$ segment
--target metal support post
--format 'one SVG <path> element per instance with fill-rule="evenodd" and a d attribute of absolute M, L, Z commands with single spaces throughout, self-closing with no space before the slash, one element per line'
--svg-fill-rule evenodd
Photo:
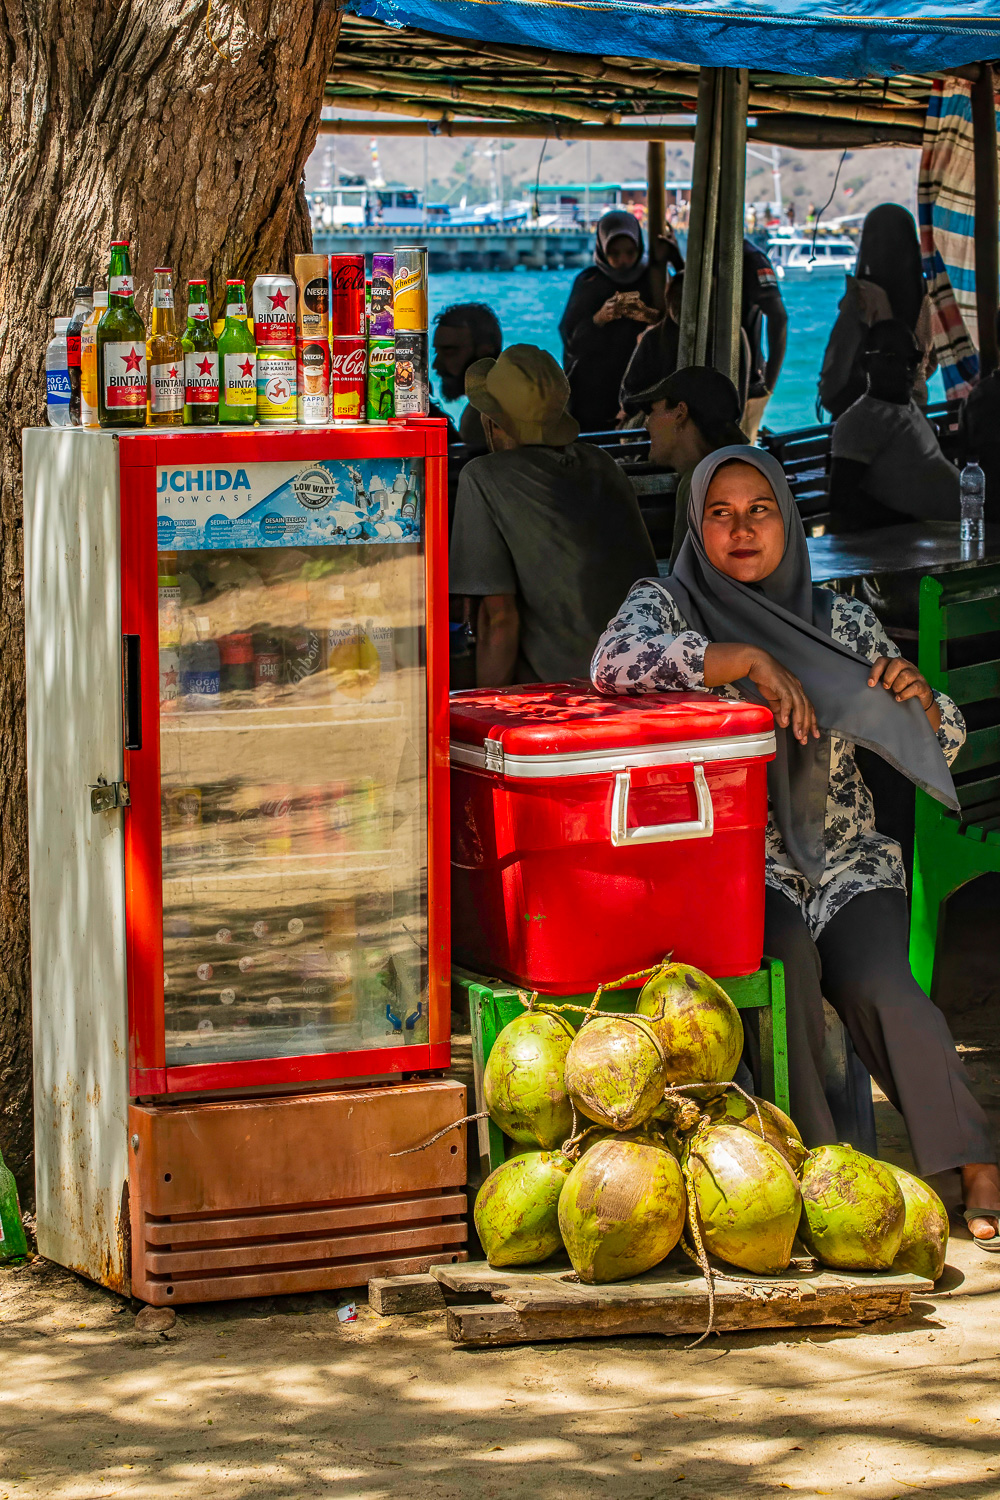
<path fill-rule="evenodd" d="M 993 68 L 987 61 L 980 65 L 978 79 L 972 84 L 971 99 L 974 135 L 975 273 L 980 375 L 990 374 L 998 366 L 998 348 L 996 328 L 1000 282 L 1000 237 L 997 137 Z"/>
<path fill-rule="evenodd" d="M 647 146 L 647 185 L 646 218 L 648 249 L 652 274 L 651 279 L 653 288 L 654 306 L 661 310 L 665 310 L 666 266 L 662 256 L 661 240 L 665 233 L 666 219 L 665 186 L 665 143 L 661 141 L 648 141 Z"/>

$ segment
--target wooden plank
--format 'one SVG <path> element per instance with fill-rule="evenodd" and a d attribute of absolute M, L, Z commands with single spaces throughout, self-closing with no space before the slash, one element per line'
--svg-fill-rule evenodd
<path fill-rule="evenodd" d="M 1000 629 L 1000 596 L 992 593 L 974 600 L 951 600 L 941 607 L 943 634 L 946 639 L 957 639 L 990 632 Z"/>
<path fill-rule="evenodd" d="M 350 1234 L 311 1240 L 297 1239 L 175 1251 L 148 1251 L 142 1256 L 147 1274 L 162 1277 L 177 1276 L 188 1273 L 231 1269 L 240 1272 L 255 1267 L 276 1267 L 313 1261 L 356 1260 L 391 1255 L 413 1254 L 421 1249 L 464 1244 L 468 1237 L 468 1225 L 462 1220 L 454 1223 L 437 1223 L 415 1227 L 390 1227 L 381 1232 Z"/>
<path fill-rule="evenodd" d="M 990 726 L 970 732 L 955 761 L 952 768 L 955 774 L 995 765 L 1000 762 L 1000 726 Z"/>
<path fill-rule="evenodd" d="M 968 704 L 985 700 L 996 696 L 1000 691 L 1000 660 L 990 660 L 964 667 L 949 670 L 947 677 L 947 693 L 957 704 Z"/>
<path fill-rule="evenodd" d="M 444 1310 L 445 1300 L 441 1283 L 428 1273 L 388 1277 L 375 1277 L 368 1284 L 368 1302 L 373 1311 L 383 1316 L 411 1314 L 420 1312 Z"/>
<path fill-rule="evenodd" d="M 321 1207 L 262 1215 L 252 1214 L 211 1217 L 177 1222 L 146 1217 L 143 1228 L 144 1243 L 150 1246 L 175 1246 L 263 1238 L 279 1239 L 336 1230 L 349 1231 L 408 1221 L 460 1216 L 467 1211 L 468 1204 L 465 1192 L 456 1192 L 398 1200 L 363 1202 L 343 1207 Z"/>

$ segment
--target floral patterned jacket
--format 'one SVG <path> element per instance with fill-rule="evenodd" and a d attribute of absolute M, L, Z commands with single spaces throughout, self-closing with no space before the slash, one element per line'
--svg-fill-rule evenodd
<path fill-rule="evenodd" d="M 772 817 L 766 831 L 765 883 L 780 890 L 799 907 L 814 937 L 852 897 L 864 891 L 887 888 L 905 890 L 905 875 L 899 845 L 875 830 L 872 798 L 856 764 L 853 743 L 834 736 L 831 745 L 831 774 L 825 821 L 826 872 L 818 888 L 792 866 Z M 608 695 L 704 689 L 704 654 L 709 641 L 688 626 L 671 594 L 655 579 L 639 580 L 599 641 L 590 671 L 595 688 Z M 831 637 L 871 663 L 880 655 L 897 656 L 901 654 L 870 607 L 857 599 L 834 595 Z M 937 738 L 950 765 L 966 739 L 965 721 L 955 704 L 943 694 L 934 693 L 942 718 Z M 729 685 L 715 690 L 723 696 L 739 698 L 738 689 Z"/>

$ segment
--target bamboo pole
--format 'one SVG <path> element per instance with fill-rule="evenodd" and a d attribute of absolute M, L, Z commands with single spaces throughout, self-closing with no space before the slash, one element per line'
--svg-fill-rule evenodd
<path fill-rule="evenodd" d="M 543 100 L 508 92 L 481 90 L 450 83 L 401 78 L 340 67 L 337 72 L 336 85 L 371 89 L 374 85 L 382 92 L 414 99 L 426 98 L 449 103 L 524 110 L 535 107 L 538 113 L 545 113 Z M 569 119 L 599 124 L 618 124 L 621 115 L 611 109 L 602 111 L 565 99 L 555 100 L 553 95 L 553 113 Z"/>
<path fill-rule="evenodd" d="M 707 351 L 708 325 L 711 291 L 711 262 L 715 236 L 719 171 L 717 113 L 720 91 L 717 85 L 718 69 L 702 68 L 692 174 L 687 250 L 679 333 L 678 368 L 704 363 Z"/>
<path fill-rule="evenodd" d="M 717 244 L 717 287 L 714 326 L 713 364 L 739 388 L 740 332 L 741 327 L 746 160 L 746 100 L 748 84 L 747 69 L 721 69 L 722 112 L 720 138 L 720 183 Z"/>
<path fill-rule="evenodd" d="M 977 316 L 980 377 L 987 375 L 997 368 L 998 356 L 996 322 L 1000 292 L 1000 258 L 998 210 L 998 149 L 993 71 L 989 63 L 982 63 L 978 79 L 972 85 L 971 98 L 974 140 L 974 242 Z"/>
<path fill-rule="evenodd" d="M 666 272 L 662 243 L 666 226 L 665 178 L 665 143 L 651 138 L 647 143 L 647 184 L 646 217 L 647 240 L 653 293 L 653 305 L 661 311 L 665 310 Z"/>
<path fill-rule="evenodd" d="M 463 138 L 490 136 L 511 139 L 600 140 L 689 142 L 695 140 L 695 125 L 660 125 L 623 123 L 615 126 L 580 124 L 557 119 L 454 118 L 450 110 L 381 98 L 336 98 L 339 107 L 411 116 L 408 120 L 346 118 L 320 122 L 319 134 L 347 135 L 422 136 L 426 134 Z M 828 126 L 803 120 L 778 119 L 747 128 L 748 140 L 808 149 L 860 149 L 895 144 L 919 149 L 922 145 L 922 130 L 854 126 L 846 122 Z"/>

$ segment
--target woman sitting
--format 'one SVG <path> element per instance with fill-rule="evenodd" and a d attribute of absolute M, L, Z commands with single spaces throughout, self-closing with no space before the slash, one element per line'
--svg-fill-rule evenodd
<path fill-rule="evenodd" d="M 731 447 L 715 451 L 692 474 L 687 536 L 670 577 L 638 582 L 599 642 L 592 666 L 593 684 L 607 695 L 708 688 L 766 703 L 774 712 L 778 755 L 768 766 L 769 820 L 766 837 L 765 951 L 785 963 L 791 1111 L 810 1147 L 837 1140 L 823 1085 L 824 994 L 840 1015 L 863 1063 L 905 1120 L 918 1170 L 923 1176 L 959 1168 L 967 1220 L 979 1244 L 1000 1250 L 1000 1174 L 985 1115 L 974 1098 L 943 1016 L 916 984 L 909 967 L 905 878 L 899 846 L 875 831 L 872 799 L 855 763 L 854 745 L 868 745 L 939 801 L 958 806 L 948 766 L 965 740 L 965 723 L 952 701 L 932 691 L 915 666 L 903 660 L 867 604 L 813 586 L 804 529 L 780 464 L 759 449 Z"/>

